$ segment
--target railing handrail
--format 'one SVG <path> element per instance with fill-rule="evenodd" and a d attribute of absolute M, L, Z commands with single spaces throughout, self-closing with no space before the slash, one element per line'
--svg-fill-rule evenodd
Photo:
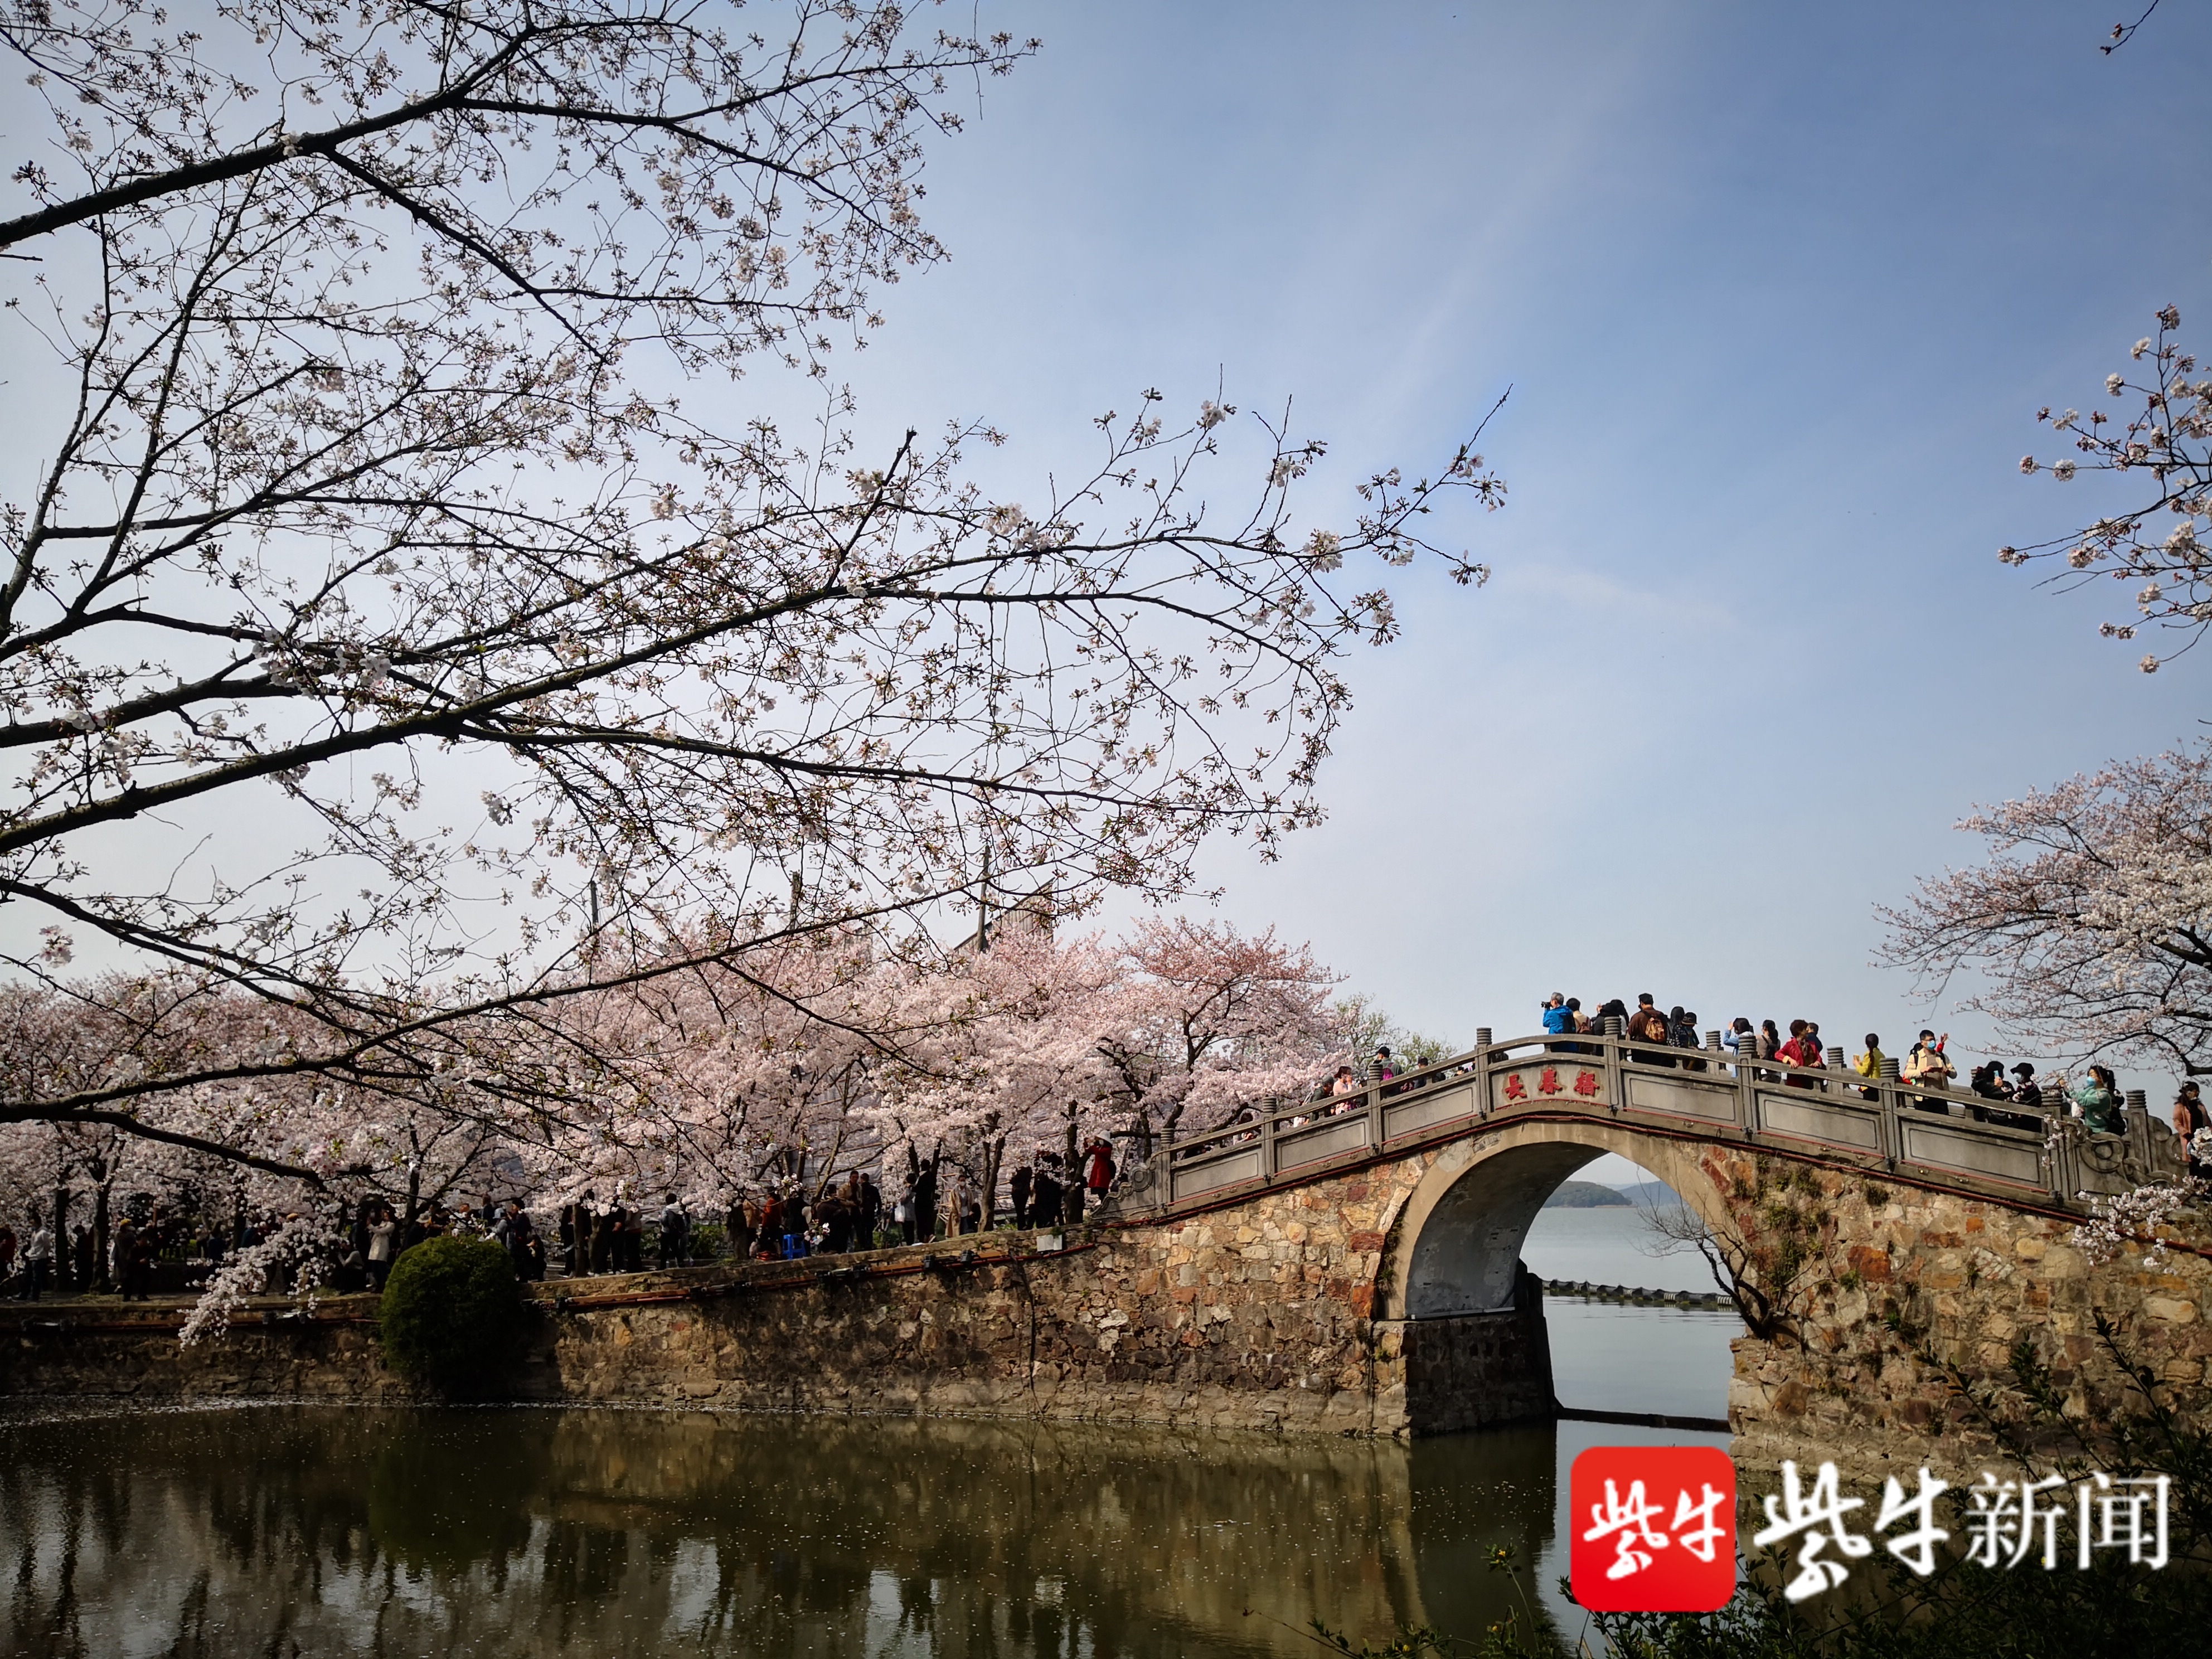
<path fill-rule="evenodd" d="M 2077 1182 L 2108 1180 L 2172 1163 L 2172 1149 L 2156 1146 L 2138 1094 L 2124 1137 L 2063 1133 L 2069 1102 L 2062 1088 L 2033 1105 L 1896 1076 L 1893 1061 L 1875 1078 L 1832 1061 L 1809 1065 L 1718 1048 L 1718 1031 L 1706 1031 L 1707 1046 L 1687 1048 L 1604 1032 L 1537 1033 L 1498 1040 L 1338 1096 L 1325 1096 L 1267 1108 L 1183 1139 L 1164 1139 L 1160 1151 L 1168 1202 L 1176 1202 L 1181 1182 L 1236 1161 L 1257 1159 L 1255 1171 L 1230 1176 L 1229 1182 L 1267 1181 L 1434 1136 L 1466 1120 L 1567 1113 L 1601 1119 L 1691 1118 L 1716 1136 L 1810 1144 L 1894 1171 L 1905 1165 L 1951 1179 L 2046 1191 L 2052 1202 L 2072 1203 Z M 1604 1073 L 1603 1093 L 1547 1091 L 1542 1098 L 1494 1097 L 1493 1084 L 1502 1074 L 1522 1073 L 1553 1057 L 1575 1069 Z M 1711 1113 L 1634 1099 L 1633 1079 L 1664 1079 L 1706 1097 L 1731 1097 L 1726 1110 Z M 1470 1090 L 1468 1110 L 1443 1116 L 1417 1111 L 1394 1133 L 1391 1114 L 1439 1089 Z M 1877 1125 L 1870 1131 L 1849 1131 L 1844 1120 L 1788 1113 L 1798 1100 Z M 1284 1158 L 1280 1148 L 1310 1148 L 1322 1139 L 1326 1148 Z"/>
<path fill-rule="evenodd" d="M 2027 1115 L 2059 1116 L 2061 1109 L 2050 1103 L 2026 1104 L 1985 1097 L 1948 1084 L 1867 1077 L 1851 1066 L 1808 1066 L 1775 1058 L 1748 1056 L 1730 1049 L 1682 1047 L 1600 1033 L 1538 1033 L 1507 1038 L 1363 1086 L 1356 1094 L 1318 1097 L 1255 1112 L 1255 1115 L 1182 1139 L 1163 1140 L 1163 1149 L 1188 1159 L 1214 1143 L 1244 1145 L 1267 1125 L 1304 1127 L 1317 1118 L 1338 1120 L 1368 1111 L 1383 1100 L 1468 1079 L 1492 1069 L 1517 1069 L 1545 1053 L 1601 1059 L 1618 1053 L 1621 1065 L 1682 1070 L 1675 1056 L 1705 1061 L 1690 1074 L 1714 1066 L 1734 1072 L 1746 1066 L 1763 1074 L 1760 1081 L 1784 1084 L 1792 1078 L 1839 1083 L 1847 1089 L 1893 1087 L 1900 1095 L 1970 1104 Z M 1666 1054 L 1664 1066 L 1640 1057 Z M 1588 1054 L 1582 1045 L 1602 1045 L 1595 1054 Z"/>

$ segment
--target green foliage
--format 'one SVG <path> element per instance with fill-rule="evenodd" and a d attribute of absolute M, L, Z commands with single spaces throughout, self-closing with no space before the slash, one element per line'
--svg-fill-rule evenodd
<path fill-rule="evenodd" d="M 1423 1034 L 1394 1022 L 1385 1012 L 1362 996 L 1340 999 L 1333 1007 L 1346 1032 L 1355 1064 L 1363 1066 L 1378 1045 L 1389 1045 L 1401 1071 L 1437 1063 L 1467 1052 L 1472 1045 L 1461 1043 L 1451 1038 Z"/>
<path fill-rule="evenodd" d="M 394 1263 L 380 1308 L 380 1334 L 386 1361 L 399 1374 L 459 1395 L 492 1392 L 515 1356 L 523 1334 L 524 1297 L 507 1250 L 488 1238 L 433 1237 L 406 1249 Z"/>
<path fill-rule="evenodd" d="M 2212 1575 L 2181 1563 L 2158 1573 L 2112 1561 L 2090 1570 L 1990 1571 L 1959 1561 L 1923 1582 L 1895 1563 L 1869 1563 L 1856 1571 L 1881 1581 L 1881 1593 L 1852 1604 L 1824 1597 L 1802 1609 L 1789 1603 L 1774 1585 L 1754 1581 L 1716 1613 L 1592 1613 L 1588 1632 L 1572 1644 L 1545 1618 L 1512 1613 L 1475 1638 L 1464 1638 L 1424 1627 L 1403 1630 L 1388 1643 L 1356 1644 L 1316 1624 L 1321 1645 L 1341 1659 L 2166 1659 L 2195 1652 L 2212 1612 Z"/>

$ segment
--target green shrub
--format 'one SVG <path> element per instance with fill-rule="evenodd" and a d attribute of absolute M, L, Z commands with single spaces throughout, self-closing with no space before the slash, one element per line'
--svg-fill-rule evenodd
<path fill-rule="evenodd" d="M 379 1311 L 381 1340 L 386 1363 L 402 1375 L 459 1395 L 491 1392 L 514 1359 L 524 1334 L 524 1297 L 507 1250 L 488 1238 L 433 1237 L 408 1249 L 394 1261 Z"/>

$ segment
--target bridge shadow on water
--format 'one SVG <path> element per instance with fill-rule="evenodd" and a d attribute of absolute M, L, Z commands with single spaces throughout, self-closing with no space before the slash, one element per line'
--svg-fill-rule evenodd
<path fill-rule="evenodd" d="M 1540 1424 L 1413 1442 L 1186 1436 L 1164 1431 L 1009 1423 L 720 1417 L 608 1410 L 411 1411 L 268 1405 L 204 1411 L 13 1413 L 0 1483 L 0 1564 L 11 1583 L 0 1622 L 0 1650 L 13 1655 L 519 1655 L 1086 1656 L 1318 1653 L 1301 1628 L 1315 1617 L 1358 1638 L 1423 1621 L 1476 1636 L 1522 1598 L 1485 1564 L 1498 1545 L 1555 1578 L 1562 1565 L 1551 1553 L 1565 1458 L 1596 1436 L 1592 1425 Z"/>

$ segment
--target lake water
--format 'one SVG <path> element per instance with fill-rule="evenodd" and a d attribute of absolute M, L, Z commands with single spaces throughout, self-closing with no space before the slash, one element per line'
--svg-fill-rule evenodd
<path fill-rule="evenodd" d="M 0 1480 L 0 1553 L 11 1583 L 0 1619 L 0 1652 L 125 1659 L 371 1655 L 448 1659 L 691 1659 L 691 1656 L 874 1659 L 1312 1655 L 1309 1618 L 1368 1640 L 1423 1621 L 1474 1636 L 1522 1599 L 1572 1636 L 1580 1618 L 1543 1589 L 1559 1576 L 1565 1463 L 1586 1443 L 1717 1443 L 1718 1438 L 1562 1423 L 1401 1444 L 1316 1437 L 1201 1437 L 1077 1425 L 731 1417 L 598 1409 L 392 1410 L 273 1405 L 198 1411 L 11 1413 Z M 1498 1544 L 1517 1552 L 1519 1584 L 1486 1568 Z"/>
<path fill-rule="evenodd" d="M 1533 1272 L 1547 1279 L 1590 1282 L 1705 1293 L 1719 1288 L 1702 1258 L 1693 1249 L 1661 1253 L 1661 1238 L 1652 1225 L 1651 1212 L 1642 1206 L 1540 1210 L 1522 1249 L 1522 1255 Z"/>
<path fill-rule="evenodd" d="M 1729 1343 L 1743 1331 L 1735 1313 L 1623 1307 L 1552 1295 L 1546 1303 L 1557 1397 L 1571 1407 L 1723 1419 L 1733 1359 Z M 1618 1285 L 1668 1291 L 1713 1291 L 1717 1286 L 1696 1253 L 1656 1254 L 1656 1236 L 1640 1207 L 1607 1207 L 1540 1211 L 1521 1253 L 1531 1270 L 1547 1280 Z"/>
<path fill-rule="evenodd" d="M 1003 1423 L 744 1417 L 602 1409 L 383 1410 L 286 1405 L 152 1411 L 87 1404 L 0 1413 L 0 1558 L 11 1583 L 0 1617 L 0 1654 L 45 1659 L 216 1659 L 368 1655 L 448 1659 L 964 1659 L 1314 1655 L 1305 1621 L 1316 1616 L 1360 1641 L 1419 1622 L 1470 1635 L 1525 1602 L 1572 1638 L 1581 1616 L 1558 1598 L 1567 1464 L 1587 1444 L 1727 1443 L 1724 1437 L 1565 1421 L 1401 1444 Z M 1568 1406 L 1717 1417 L 1723 1413 L 1733 1316 L 1592 1304 L 1556 1297 L 1547 1299 L 1558 1393 Z M 1651 1258 L 1635 1212 L 1606 1209 L 1543 1212 L 1523 1255 L 1546 1278 L 1704 1290 L 1682 1258 Z M 1515 1548 L 1517 1578 L 1487 1570 L 1497 1545 Z"/>

